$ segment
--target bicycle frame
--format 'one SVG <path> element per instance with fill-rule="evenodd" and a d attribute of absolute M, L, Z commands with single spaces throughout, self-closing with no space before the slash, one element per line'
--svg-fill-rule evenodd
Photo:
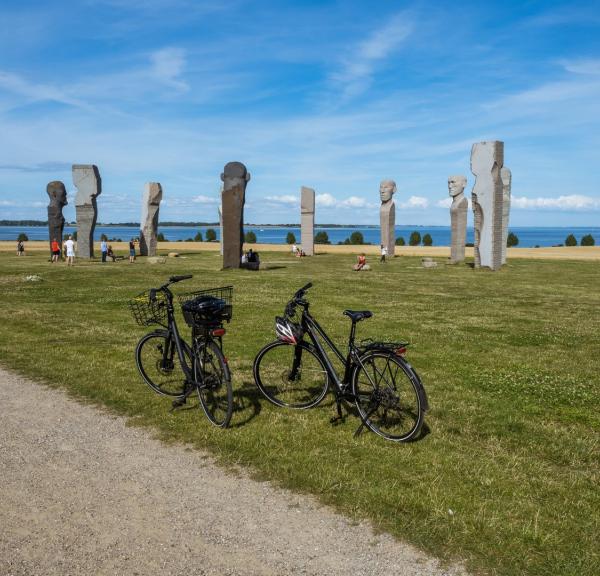
<path fill-rule="evenodd" d="M 348 352 L 345 358 L 335 344 L 316 320 L 310 314 L 306 307 L 302 313 L 302 326 L 304 330 L 308 334 L 320 357 L 322 359 L 329 377 L 335 385 L 336 391 L 336 396 L 341 395 L 348 396 L 347 388 L 349 384 L 353 369 L 356 364 L 354 357 L 360 363 L 357 357 L 357 350 L 354 344 L 354 340 L 356 328 L 356 324 L 352 323 L 350 334 L 348 341 Z M 341 380 L 326 351 L 318 337 L 322 339 L 344 365 L 345 367 L 343 380 Z M 302 350 L 298 346 L 296 353 L 294 364 L 299 363 L 300 357 Z"/>

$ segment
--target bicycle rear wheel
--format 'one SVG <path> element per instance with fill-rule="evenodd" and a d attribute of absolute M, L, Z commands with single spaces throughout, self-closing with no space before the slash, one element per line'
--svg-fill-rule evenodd
<path fill-rule="evenodd" d="M 165 331 L 157 331 L 148 334 L 141 338 L 137 345 L 135 354 L 137 367 L 142 377 L 149 387 L 159 394 L 174 397 L 180 396 L 184 393 L 185 385 L 185 377 L 180 365 L 175 344 L 169 332 Z M 188 344 L 183 343 L 183 350 L 189 365 L 192 365 Z"/>
<path fill-rule="evenodd" d="M 366 352 L 360 359 L 362 365 L 358 365 L 353 374 L 352 389 L 360 416 L 366 426 L 375 433 L 389 440 L 402 442 L 414 439 L 419 433 L 423 424 L 427 402 L 424 389 L 417 375 L 405 359 L 385 350 Z"/>
<path fill-rule="evenodd" d="M 228 426 L 232 416 L 233 408 L 233 396 L 230 371 L 222 351 L 214 341 L 201 339 L 194 344 L 194 378 L 196 382 L 198 397 L 201 405 L 208 419 L 216 426 L 224 428 Z"/>
<path fill-rule="evenodd" d="M 324 397 L 328 389 L 328 377 L 325 367 L 310 345 L 304 342 L 294 345 L 279 341 L 274 341 L 260 350 L 255 359 L 253 369 L 254 377 L 257 387 L 268 400 L 277 406 L 298 409 L 306 409 L 317 405 Z"/>

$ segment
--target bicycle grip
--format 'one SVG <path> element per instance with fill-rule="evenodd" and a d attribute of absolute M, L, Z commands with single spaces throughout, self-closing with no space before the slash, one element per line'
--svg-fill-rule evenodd
<path fill-rule="evenodd" d="M 190 279 L 194 276 L 190 274 L 191 275 L 183 275 L 171 276 L 169 280 L 173 283 L 181 281 L 188 279 Z"/>
<path fill-rule="evenodd" d="M 296 292 L 296 297 L 299 297 L 304 294 L 307 290 L 313 286 L 312 282 L 310 282 L 306 284 L 306 285 Z"/>

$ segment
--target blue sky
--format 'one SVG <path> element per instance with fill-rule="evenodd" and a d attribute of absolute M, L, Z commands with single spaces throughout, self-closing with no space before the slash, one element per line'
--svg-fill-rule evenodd
<path fill-rule="evenodd" d="M 234 0 L 93 0 L 42 2 L 0 0 L 0 219 L 46 218 L 46 183 L 54 179 L 65 182 L 71 201 L 64 214 L 74 220 L 74 191 L 70 168 L 72 163 L 96 163 L 103 178 L 103 194 L 98 198 L 99 221 L 139 221 L 143 184 L 149 180 L 163 183 L 162 220 L 216 220 L 221 168 L 230 160 L 244 161 L 252 176 L 247 191 L 246 221 L 258 223 L 299 222 L 299 187 L 308 185 L 317 191 L 317 222 L 377 224 L 379 180 L 392 177 L 398 183 L 396 223 L 448 225 L 447 176 L 464 173 L 473 187 L 469 159 L 472 142 L 496 139 L 505 141 L 505 163 L 513 172 L 512 225 L 561 226 L 600 225 L 600 2 L 507 1 L 503 2 L 361 1 L 249 2 Z"/>

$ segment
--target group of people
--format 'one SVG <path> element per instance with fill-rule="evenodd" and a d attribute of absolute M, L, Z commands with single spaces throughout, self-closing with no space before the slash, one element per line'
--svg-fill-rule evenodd
<path fill-rule="evenodd" d="M 72 235 L 68 235 L 67 239 L 63 242 L 62 249 L 56 237 L 51 240 L 51 262 L 56 264 L 64 253 L 68 266 L 74 265 L 75 255 L 75 241 Z M 100 245 L 101 261 L 106 262 L 108 258 L 114 262 L 117 258 L 113 250 L 112 245 L 109 245 L 106 240 L 102 239 Z M 129 242 L 129 263 L 135 262 L 135 238 Z M 17 255 L 24 255 L 24 246 L 22 240 L 17 243 Z"/>
<path fill-rule="evenodd" d="M 254 251 L 250 248 L 248 251 L 243 253 L 241 259 L 242 268 L 243 267 L 254 269 L 258 269 L 260 264 L 260 258 L 258 253 Z"/>
<path fill-rule="evenodd" d="M 297 257 L 304 257 L 307 255 L 306 254 L 302 248 L 297 246 L 298 245 L 294 244 L 292 246 L 292 253 Z"/>

